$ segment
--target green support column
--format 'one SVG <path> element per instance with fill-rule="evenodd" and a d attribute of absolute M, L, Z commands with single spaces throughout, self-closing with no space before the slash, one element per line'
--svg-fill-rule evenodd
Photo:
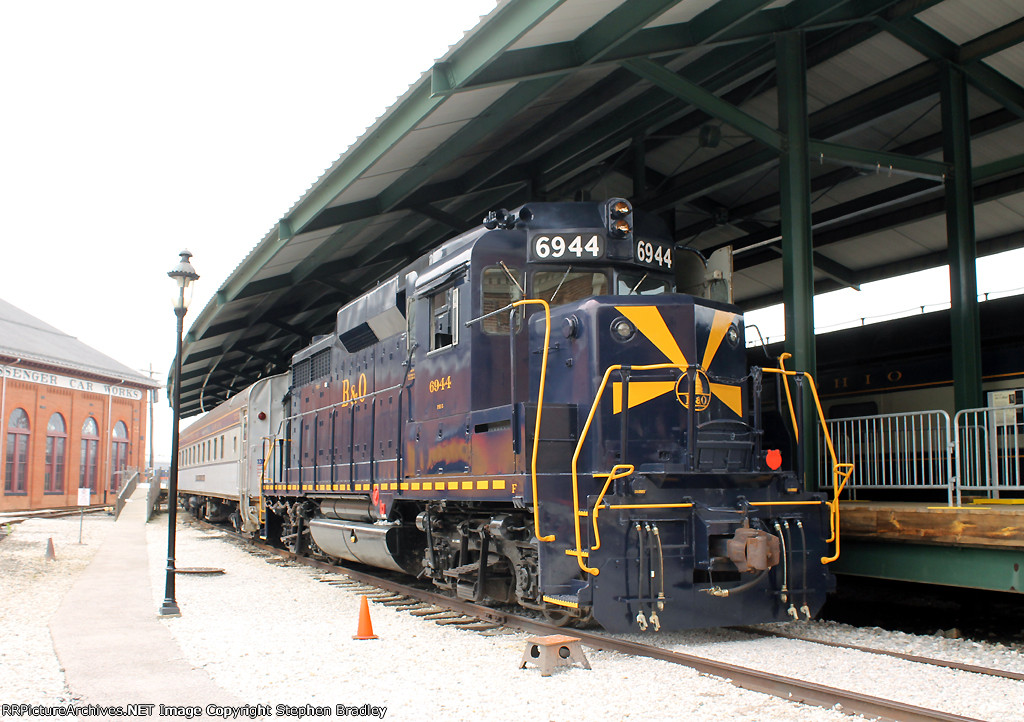
<path fill-rule="evenodd" d="M 783 137 L 783 145 L 780 155 L 780 199 L 783 254 L 786 349 L 793 357 L 790 368 L 815 374 L 816 368 L 813 307 L 813 252 L 810 205 L 809 135 L 806 93 L 806 67 L 803 32 L 798 31 L 779 33 L 776 43 L 778 83 L 779 129 Z M 809 390 L 805 389 L 804 421 L 800 436 L 805 472 L 805 483 L 810 489 L 816 486 L 816 422 Z"/>
<path fill-rule="evenodd" d="M 981 378 L 980 325 L 977 297 L 976 252 L 968 101 L 966 77 L 962 71 L 947 64 L 941 72 L 941 94 L 944 160 L 953 168 L 945 183 L 945 197 L 951 301 L 951 330 L 955 404 L 957 410 L 980 407 L 984 405 Z"/>

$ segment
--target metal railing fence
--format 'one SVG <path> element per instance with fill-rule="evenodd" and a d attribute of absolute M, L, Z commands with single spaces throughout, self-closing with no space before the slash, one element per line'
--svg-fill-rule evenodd
<path fill-rule="evenodd" d="M 846 487 L 849 499 L 856 499 L 858 489 L 906 490 L 945 489 L 948 505 L 960 505 L 963 494 L 980 495 L 995 499 L 1007 491 L 1024 491 L 1024 405 L 965 409 L 957 413 L 951 422 L 948 414 L 941 410 L 835 419 L 827 422 L 838 456 L 853 462 L 854 472 Z M 831 471 L 828 461 L 822 457 L 818 469 L 819 487 L 823 489 L 830 485 Z"/>
<path fill-rule="evenodd" d="M 134 492 L 138 483 L 140 475 L 137 469 L 128 468 L 118 473 L 130 475 L 129 479 L 121 488 L 118 492 L 115 503 L 115 519 L 117 519 L 122 511 L 127 500 Z"/>
<path fill-rule="evenodd" d="M 938 410 L 912 413 L 834 419 L 826 422 L 838 456 L 853 463 L 854 471 L 846 486 L 851 498 L 856 499 L 857 489 L 945 489 L 949 503 L 953 503 L 955 493 L 953 480 L 951 423 L 948 413 Z M 831 478 L 831 467 L 823 457 L 819 465 L 820 486 L 825 489 Z"/>
<path fill-rule="evenodd" d="M 1003 491 L 1024 491 L 1024 473 L 1022 467 L 1024 436 L 1024 405 L 962 410 L 955 415 L 955 454 L 958 490 L 965 493 L 984 492 L 989 498 L 997 499 Z"/>

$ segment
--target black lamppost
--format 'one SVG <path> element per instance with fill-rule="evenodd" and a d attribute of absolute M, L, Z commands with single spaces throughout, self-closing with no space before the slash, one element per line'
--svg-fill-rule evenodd
<path fill-rule="evenodd" d="M 193 282 L 199 278 L 189 261 L 192 255 L 188 250 L 180 252 L 181 260 L 168 274 L 177 283 L 177 293 L 174 304 L 174 310 L 177 320 L 176 353 L 174 367 L 172 398 L 173 417 L 172 421 L 171 460 L 168 497 L 168 541 L 165 592 L 165 598 L 159 610 L 160 616 L 180 616 L 180 610 L 175 599 L 175 545 L 179 443 L 180 385 L 183 322 L 191 297 Z"/>

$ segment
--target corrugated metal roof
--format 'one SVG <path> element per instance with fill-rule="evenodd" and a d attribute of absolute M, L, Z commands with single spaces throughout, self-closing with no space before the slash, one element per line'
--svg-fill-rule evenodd
<path fill-rule="evenodd" d="M 150 388 L 158 388 L 159 384 L 80 341 L 5 301 L 0 298 L 0 357 L 6 357 L 13 361 L 34 362 L 73 372 L 82 372 L 120 381 L 124 381 Z"/>
<path fill-rule="evenodd" d="M 758 307 L 780 300 L 778 152 L 744 132 L 740 116 L 710 116 L 707 103 L 690 90 L 692 83 L 764 127 L 777 125 L 776 39 L 781 32 L 802 31 L 805 43 L 811 139 L 917 159 L 942 160 L 940 77 L 950 67 L 968 78 L 979 253 L 1024 246 L 1024 33 L 1024 6 L 1015 0 L 833 0 L 517 0 L 502 2 L 418 80 L 326 171 L 232 273 L 189 330 L 183 358 L 183 414 L 197 413 L 258 378 L 282 368 L 294 351 L 333 325 L 336 309 L 409 260 L 477 222 L 492 207 L 513 207 L 528 200 L 619 194 L 675 223 L 677 241 L 707 252 L 729 242 L 736 250 L 736 299 L 744 307 Z M 943 184 L 933 173 L 890 171 L 887 163 L 844 162 L 823 154 L 811 165 L 816 281 L 822 291 L 943 263 Z M 659 65 L 680 79 L 673 91 L 647 79 Z M 645 178 L 633 178 L 636 143 L 643 143 Z M 705 127 L 720 129 L 719 143 L 700 142 Z"/>

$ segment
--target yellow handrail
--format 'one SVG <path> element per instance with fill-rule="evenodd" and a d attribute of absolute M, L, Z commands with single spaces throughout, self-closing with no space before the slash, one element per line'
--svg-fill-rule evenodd
<path fill-rule="evenodd" d="M 584 565 L 583 557 L 588 556 L 588 552 L 583 550 L 580 523 L 578 478 L 577 467 L 579 457 L 602 396 L 612 373 L 623 368 L 622 364 L 616 364 L 607 368 L 601 382 L 572 458 L 571 466 L 575 533 L 576 546 L 575 550 L 566 550 L 566 555 L 575 556 L 581 569 L 586 573 L 597 576 L 600 570 Z M 682 365 L 671 363 L 640 366 L 630 366 L 631 370 L 642 371 L 672 369 L 683 370 Z M 625 384 L 622 393 L 627 393 Z M 628 398 L 625 404 L 628 409 Z"/>
<path fill-rule="evenodd" d="M 828 429 L 814 380 L 809 374 L 795 371 L 789 371 L 784 368 L 784 361 L 792 355 L 785 353 L 779 357 L 780 369 L 764 368 L 764 372 L 779 374 L 784 377 L 783 382 L 786 388 L 787 398 L 790 396 L 788 378 L 803 374 L 809 385 L 832 464 L 833 478 L 833 499 L 826 502 L 830 510 L 831 537 L 825 543 L 835 543 L 835 553 L 831 556 L 821 557 L 821 563 L 828 564 L 837 560 L 840 552 L 840 540 L 839 525 L 840 521 L 839 504 L 839 497 L 854 470 L 854 464 L 846 462 L 842 463 L 838 462 L 833 443 Z M 794 428 L 797 428 L 795 413 L 790 399 L 790 409 L 793 420 Z"/>
<path fill-rule="evenodd" d="M 539 389 L 537 405 L 531 464 L 531 473 L 535 534 L 539 541 L 546 542 L 551 542 L 555 540 L 554 534 L 545 536 L 540 533 L 539 518 L 539 503 L 537 483 L 537 461 L 541 428 L 541 422 L 544 392 L 545 388 L 551 325 L 549 303 L 541 299 L 524 299 L 511 304 L 513 308 L 531 304 L 541 304 L 545 314 L 545 329 Z"/>
<path fill-rule="evenodd" d="M 634 465 L 624 464 L 618 464 L 613 467 L 610 473 L 606 474 L 595 474 L 595 477 L 607 476 L 608 478 L 595 504 L 593 516 L 593 523 L 595 543 L 591 548 L 591 552 L 600 549 L 600 540 L 598 528 L 598 512 L 604 497 L 608 489 L 613 481 L 631 475 L 635 470 Z M 576 510 L 577 515 L 580 513 Z"/>
<path fill-rule="evenodd" d="M 790 412 L 793 425 L 795 439 L 799 445 L 799 427 L 796 420 L 796 416 L 793 404 L 791 392 L 787 380 L 784 384 L 788 407 Z M 784 364 L 785 360 L 792 357 L 792 353 L 784 352 L 778 358 L 780 368 L 784 373 L 788 373 L 785 368 Z"/>

